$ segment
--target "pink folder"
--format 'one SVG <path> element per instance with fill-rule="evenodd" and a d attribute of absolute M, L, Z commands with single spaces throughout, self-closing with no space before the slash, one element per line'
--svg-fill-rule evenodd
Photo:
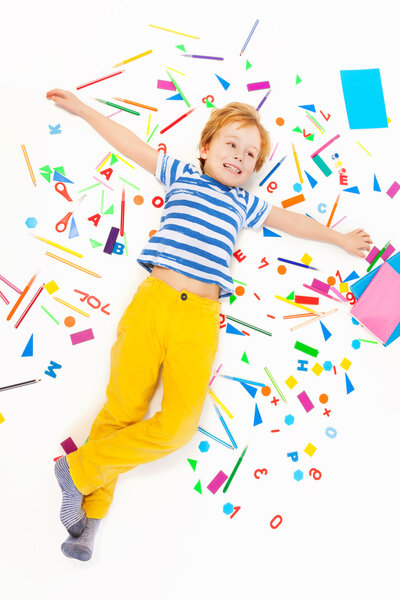
<path fill-rule="evenodd" d="M 400 274 L 385 261 L 349 313 L 372 333 L 377 339 L 383 343 L 387 341 L 397 326 L 400 322 Z"/>

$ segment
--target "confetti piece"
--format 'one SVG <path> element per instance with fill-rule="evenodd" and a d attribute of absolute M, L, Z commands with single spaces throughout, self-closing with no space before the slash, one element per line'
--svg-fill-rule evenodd
<path fill-rule="evenodd" d="M 32 333 L 27 344 L 26 345 L 21 357 L 28 357 L 33 356 L 33 335 Z"/>
<path fill-rule="evenodd" d="M 322 172 L 324 175 L 328 177 L 332 172 L 330 168 L 328 166 L 319 155 L 317 155 L 311 159 L 313 160 L 313 161 L 316 165 Z"/>
<path fill-rule="evenodd" d="M 197 464 L 197 460 L 193 459 L 187 459 L 187 461 L 188 461 L 190 465 L 193 470 L 194 471 L 195 471 Z"/>
<path fill-rule="evenodd" d="M 289 207 L 305 201 L 305 198 L 303 194 L 299 194 L 288 199 L 281 201 L 281 204 L 283 208 L 287 208 Z"/>
<path fill-rule="evenodd" d="M 354 391 L 354 387 L 349 378 L 346 372 L 345 372 L 346 390 L 347 395 L 353 391 Z"/>
<path fill-rule="evenodd" d="M 255 426 L 262 423 L 263 422 L 262 419 L 257 403 L 255 405 L 255 412 L 254 417 L 253 426 Z"/>
<path fill-rule="evenodd" d="M 207 487 L 208 490 L 214 494 L 218 491 L 218 490 L 225 482 L 228 478 L 228 477 L 223 471 L 219 471 L 219 472 L 209 484 Z"/>
<path fill-rule="evenodd" d="M 326 341 L 330 338 L 332 334 L 331 333 L 322 322 L 321 320 L 320 323 L 320 324 L 324 338 L 325 342 Z"/>
<path fill-rule="evenodd" d="M 319 363 L 315 363 L 315 364 L 311 369 L 311 371 L 315 373 L 318 376 L 322 373 L 324 369 L 323 368 Z"/>
<path fill-rule="evenodd" d="M 314 357 L 318 356 L 319 351 L 316 349 L 302 343 L 298 341 L 296 341 L 294 347 L 294 348 L 307 354 Z"/>
<path fill-rule="evenodd" d="M 362 69 L 360 70 L 340 70 L 342 88 L 349 125 L 350 129 L 388 128 L 388 123 L 380 73 L 380 69 Z"/>
<path fill-rule="evenodd" d="M 74 345 L 87 341 L 94 339 L 94 337 L 93 330 L 90 328 L 85 330 L 71 334 L 70 335 L 71 341 L 73 345 Z"/>
<path fill-rule="evenodd" d="M 342 362 L 340 364 L 341 367 L 347 371 L 348 369 L 351 365 L 352 364 L 350 360 L 346 358 L 343 358 Z"/>
<path fill-rule="evenodd" d="M 291 389 L 293 389 L 298 382 L 297 381 L 293 376 L 290 376 L 285 382 L 287 386 Z"/>
<path fill-rule="evenodd" d="M 305 391 L 302 391 L 297 397 L 300 401 L 303 407 L 306 411 L 307 413 L 312 410 L 314 406 L 310 399 Z"/>
<path fill-rule="evenodd" d="M 311 457 L 312 457 L 315 452 L 317 449 L 313 444 L 309 443 L 303 451 Z"/>

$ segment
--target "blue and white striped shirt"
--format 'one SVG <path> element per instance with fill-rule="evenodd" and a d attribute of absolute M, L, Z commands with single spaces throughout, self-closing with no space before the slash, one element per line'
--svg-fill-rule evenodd
<path fill-rule="evenodd" d="M 192 164 L 174 158 L 159 152 L 155 176 L 165 187 L 166 192 L 159 230 L 147 242 L 137 260 L 150 273 L 153 266 L 158 265 L 166 267 L 198 280 L 219 285 L 220 289 L 219 298 L 228 297 L 235 291 L 229 268 L 238 233 L 242 227 L 259 230 L 272 208 L 271 204 L 239 187 L 229 187 L 204 174 Z"/>

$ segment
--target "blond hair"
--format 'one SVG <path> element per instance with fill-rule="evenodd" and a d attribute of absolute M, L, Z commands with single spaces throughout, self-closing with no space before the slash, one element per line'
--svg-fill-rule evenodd
<path fill-rule="evenodd" d="M 221 108 L 214 108 L 211 112 L 211 114 L 202 131 L 198 149 L 210 143 L 214 135 L 223 127 L 228 123 L 237 122 L 243 123 L 242 126 L 251 125 L 256 125 L 260 133 L 261 139 L 261 144 L 260 151 L 255 166 L 255 171 L 259 171 L 264 163 L 270 152 L 271 148 L 271 142 L 269 132 L 265 129 L 261 123 L 258 111 L 252 106 L 248 104 L 239 102 L 232 102 Z M 199 157 L 202 172 L 204 173 L 205 159 Z"/>

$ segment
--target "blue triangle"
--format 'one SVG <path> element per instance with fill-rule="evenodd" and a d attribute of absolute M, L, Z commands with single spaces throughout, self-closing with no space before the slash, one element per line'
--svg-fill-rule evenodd
<path fill-rule="evenodd" d="M 79 236 L 79 234 L 74 217 L 72 216 L 70 229 L 69 234 L 69 238 L 73 238 L 74 237 Z"/>
<path fill-rule="evenodd" d="M 354 389 L 354 387 L 351 382 L 349 378 L 348 377 L 347 373 L 345 373 L 346 385 L 346 390 L 347 394 L 351 393 Z"/>
<path fill-rule="evenodd" d="M 307 177 L 312 188 L 313 188 L 317 185 L 318 181 L 313 178 L 308 172 L 304 171 Z"/>
<path fill-rule="evenodd" d="M 31 334 L 31 336 L 21 356 L 22 357 L 26 357 L 33 356 L 33 334 Z"/>
<path fill-rule="evenodd" d="M 380 192 L 381 190 L 379 185 L 375 174 L 374 175 L 374 185 L 373 190 L 376 191 Z"/>
<path fill-rule="evenodd" d="M 215 74 L 218 79 L 219 80 L 221 84 L 224 88 L 226 90 L 228 89 L 230 85 L 227 81 Z"/>
<path fill-rule="evenodd" d="M 316 112 L 315 107 L 313 104 L 311 105 L 305 105 L 299 106 L 299 108 L 303 108 L 304 109 L 309 110 L 315 113 Z"/>
<path fill-rule="evenodd" d="M 55 169 L 53 176 L 53 181 L 65 182 L 66 183 L 74 183 L 63 175 L 57 171 Z"/>
<path fill-rule="evenodd" d="M 262 419 L 258 408 L 257 403 L 255 404 L 255 408 L 254 421 L 253 426 L 255 426 L 261 423 L 262 423 Z"/>
<path fill-rule="evenodd" d="M 343 283 L 346 282 L 359 278 L 359 275 L 354 271 L 353 270 L 351 274 L 347 276 L 347 278 L 343 280 Z"/>
<path fill-rule="evenodd" d="M 263 228 L 263 236 L 266 237 L 282 237 L 282 236 L 274 232 L 268 228 L 264 227 Z"/>
<path fill-rule="evenodd" d="M 349 188 L 341 190 L 343 191 L 359 194 L 360 194 L 359 190 L 357 186 L 356 186 Z"/>
<path fill-rule="evenodd" d="M 330 338 L 332 334 L 331 333 L 322 322 L 323 321 L 319 321 L 322 329 L 322 331 L 325 341 L 329 339 Z"/>
<path fill-rule="evenodd" d="M 227 323 L 226 333 L 228 334 L 230 333 L 240 335 L 246 335 L 240 331 L 235 327 L 228 322 Z"/>
<path fill-rule="evenodd" d="M 168 98 L 166 99 L 169 100 L 183 100 L 182 96 L 179 93 L 175 95 Z"/>
<path fill-rule="evenodd" d="M 244 389 L 252 396 L 253 400 L 257 392 L 257 388 L 253 386 L 251 386 L 243 382 L 240 382 Z"/>

